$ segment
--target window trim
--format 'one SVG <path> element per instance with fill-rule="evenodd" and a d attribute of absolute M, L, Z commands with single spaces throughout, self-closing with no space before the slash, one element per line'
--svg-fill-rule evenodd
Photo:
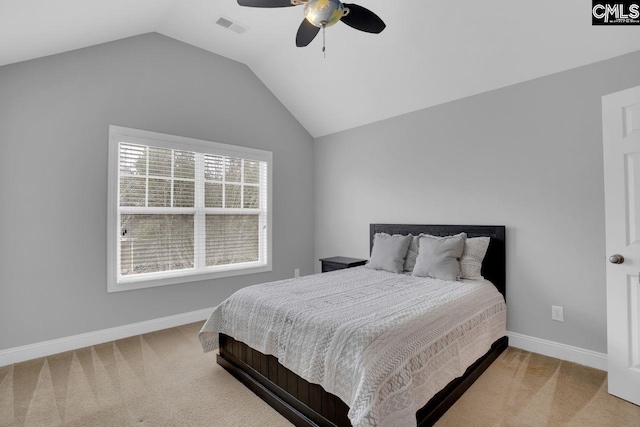
<path fill-rule="evenodd" d="M 272 184 L 273 152 L 251 148 L 148 131 L 118 126 L 109 125 L 108 165 L 107 262 L 107 293 L 206 280 L 272 271 Z M 212 267 L 208 267 L 206 272 L 188 269 L 171 272 L 156 273 L 162 278 L 154 278 L 155 273 L 148 273 L 147 279 L 126 279 L 118 282 L 118 264 L 117 260 L 118 244 L 118 205 L 119 143 L 122 142 L 182 150 L 267 162 L 267 174 L 266 263 L 259 261 Z M 193 208 L 183 208 L 188 211 Z"/>

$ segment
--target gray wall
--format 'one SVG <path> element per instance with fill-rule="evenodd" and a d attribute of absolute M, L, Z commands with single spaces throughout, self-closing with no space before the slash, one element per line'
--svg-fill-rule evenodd
<path fill-rule="evenodd" d="M 237 289 L 251 284 L 291 277 L 296 267 L 304 274 L 313 272 L 313 139 L 246 66 L 157 34 L 149 34 L 0 68 L 0 349 L 8 348 L 215 306 Z M 107 154 L 109 124 L 117 125 L 269 150 L 274 154 L 273 272 L 208 281 L 107 294 L 106 276 Z"/>
<path fill-rule="evenodd" d="M 507 282 L 508 330 L 600 352 L 606 352 L 604 195 L 602 145 L 601 96 L 640 84 L 640 56 L 639 52 L 475 96 L 321 138 L 315 140 L 316 258 L 338 255 L 368 258 L 368 224 L 375 222 L 408 223 L 484 224 L 507 225 Z M 565 323 L 551 322 L 551 304 L 564 306 Z"/>

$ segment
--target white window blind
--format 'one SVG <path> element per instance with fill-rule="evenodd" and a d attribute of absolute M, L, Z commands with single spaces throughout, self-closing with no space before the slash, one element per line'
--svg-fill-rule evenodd
<path fill-rule="evenodd" d="M 110 220 L 110 252 L 110 291 L 131 289 L 270 270 L 269 206 L 271 153 L 262 151 L 111 126 L 110 131 L 111 163 L 116 163 L 117 169 L 109 184 L 115 184 L 115 189 L 110 189 L 110 204 L 115 204 Z M 110 164 L 110 172 L 115 168 Z"/>

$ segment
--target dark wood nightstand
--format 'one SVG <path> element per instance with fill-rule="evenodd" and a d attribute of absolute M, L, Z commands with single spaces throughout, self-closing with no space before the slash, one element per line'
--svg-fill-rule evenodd
<path fill-rule="evenodd" d="M 322 264 L 322 273 L 326 272 L 348 268 L 364 265 L 368 260 L 354 258 L 342 257 L 338 256 L 338 257 L 325 258 L 320 260 Z"/>

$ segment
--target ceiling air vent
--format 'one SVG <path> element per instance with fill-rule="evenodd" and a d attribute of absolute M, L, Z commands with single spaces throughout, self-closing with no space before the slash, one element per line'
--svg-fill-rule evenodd
<path fill-rule="evenodd" d="M 220 26 L 235 32 L 239 34 L 242 34 L 246 32 L 248 28 L 224 16 L 220 16 L 215 23 Z"/>
<path fill-rule="evenodd" d="M 228 29 L 229 28 L 233 25 L 233 22 L 223 17 L 219 17 L 219 18 L 216 22 L 216 24 Z"/>

